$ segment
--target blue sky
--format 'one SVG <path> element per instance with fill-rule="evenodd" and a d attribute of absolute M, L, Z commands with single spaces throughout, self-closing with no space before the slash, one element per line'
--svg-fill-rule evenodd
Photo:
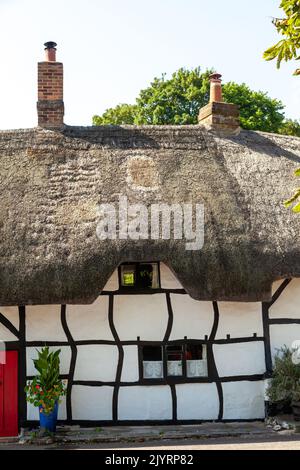
<path fill-rule="evenodd" d="M 195 67 L 199 65 L 204 69 L 213 67 L 223 74 L 223 81 L 245 82 L 254 89 L 268 92 L 270 96 L 281 99 L 286 106 L 286 116 L 299 119 L 300 91 L 300 78 L 291 76 L 296 63 L 285 64 L 278 72 L 274 62 L 265 62 L 262 58 L 263 51 L 279 39 L 270 18 L 279 15 L 278 0 L 52 0 L 0 0 L 1 85 L 0 90 L 0 129 L 32 127 L 36 125 L 36 63 L 44 58 L 43 43 L 52 39 L 58 43 L 57 59 L 64 62 L 65 78 L 65 123 L 72 125 L 91 125 L 92 115 L 101 113 L 107 108 L 123 102 L 133 103 L 140 89 L 148 85 L 153 78 L 165 72 L 169 75 L 180 67 Z"/>

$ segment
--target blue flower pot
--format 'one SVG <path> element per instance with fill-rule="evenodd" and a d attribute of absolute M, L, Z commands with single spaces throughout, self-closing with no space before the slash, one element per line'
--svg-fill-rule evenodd
<path fill-rule="evenodd" d="M 40 418 L 40 426 L 41 428 L 51 432 L 55 432 L 56 431 L 56 427 L 58 410 L 58 402 L 56 402 L 54 408 L 52 412 L 48 414 L 41 412 L 41 406 L 40 409 L 40 414 L 39 412 Z"/>

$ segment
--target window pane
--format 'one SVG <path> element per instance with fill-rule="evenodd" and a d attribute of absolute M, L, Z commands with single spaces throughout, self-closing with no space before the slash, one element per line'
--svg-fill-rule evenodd
<path fill-rule="evenodd" d="M 143 368 L 143 377 L 147 379 L 154 379 L 163 378 L 163 371 L 162 350 L 162 346 L 145 346 L 142 348 Z"/>
<path fill-rule="evenodd" d="M 183 371 L 182 370 L 183 350 L 183 346 L 181 345 L 170 345 L 166 347 L 167 365 L 167 370 L 168 376 L 182 376 Z"/>
<path fill-rule="evenodd" d="M 152 264 L 140 264 L 139 268 L 139 272 L 138 285 L 143 288 L 152 288 L 153 276 L 153 269 Z"/>
<path fill-rule="evenodd" d="M 135 265 L 122 265 L 121 268 L 121 285 L 123 286 L 130 287 L 135 285 L 136 283 L 136 270 Z"/>
<path fill-rule="evenodd" d="M 143 360 L 145 360 L 149 361 L 154 360 L 152 361 L 158 360 L 162 360 L 162 347 L 160 346 L 145 346 L 142 348 Z"/>
<path fill-rule="evenodd" d="M 187 377 L 204 377 L 208 375 L 207 367 L 206 352 L 206 346 L 204 345 L 188 344 L 186 347 L 186 355 L 187 373 Z"/>

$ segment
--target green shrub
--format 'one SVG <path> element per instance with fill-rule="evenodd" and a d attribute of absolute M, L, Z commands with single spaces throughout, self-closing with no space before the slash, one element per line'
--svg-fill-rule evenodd
<path fill-rule="evenodd" d="M 267 390 L 267 395 L 271 403 L 285 402 L 288 406 L 293 402 L 300 401 L 300 365 L 294 364 L 292 360 L 292 355 L 294 351 L 285 346 L 279 350 L 275 358 L 273 373 L 273 375 Z"/>

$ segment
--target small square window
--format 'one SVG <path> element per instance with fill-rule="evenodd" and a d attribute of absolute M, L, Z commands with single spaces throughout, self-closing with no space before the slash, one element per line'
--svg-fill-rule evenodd
<path fill-rule="evenodd" d="M 155 289 L 159 288 L 159 276 L 158 263 L 137 263 L 133 264 L 127 264 L 121 265 L 120 269 L 121 277 L 121 286 L 127 288 L 131 288 L 135 287 L 139 289 Z"/>

